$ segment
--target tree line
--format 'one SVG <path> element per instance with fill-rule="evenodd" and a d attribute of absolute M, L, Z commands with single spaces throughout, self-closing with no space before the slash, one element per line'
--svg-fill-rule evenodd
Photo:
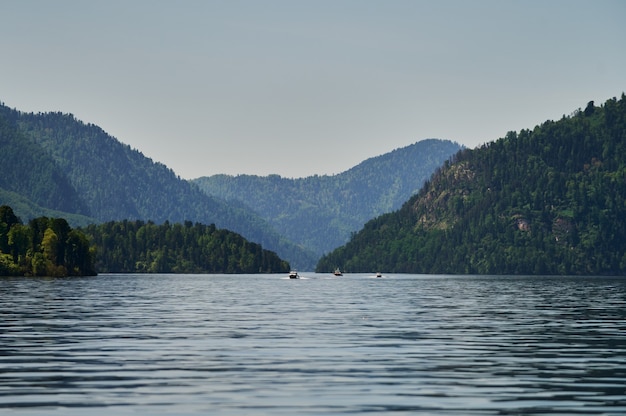
<path fill-rule="evenodd" d="M 288 272 L 290 267 L 289 263 L 281 259 L 272 251 L 263 249 L 261 245 L 250 242 L 240 235 L 230 231 L 216 228 L 214 224 L 208 225 L 186 221 L 182 223 L 171 223 L 167 221 L 159 225 L 150 221 L 134 220 L 123 220 L 88 226 L 80 229 L 88 236 L 94 247 L 97 254 L 96 267 L 101 272 L 148 273 L 281 273 Z"/>
<path fill-rule="evenodd" d="M 64 218 L 37 217 L 24 224 L 9 205 L 1 205 L 0 210 L 0 276 L 51 276 L 55 277 L 96 275 L 96 271 L 118 273 L 286 273 L 290 268 L 289 263 L 279 258 L 277 254 L 247 240 L 239 234 L 210 225 L 189 222 L 171 224 L 167 221 L 159 226 L 153 222 L 123 220 L 91 225 L 73 230 Z"/>

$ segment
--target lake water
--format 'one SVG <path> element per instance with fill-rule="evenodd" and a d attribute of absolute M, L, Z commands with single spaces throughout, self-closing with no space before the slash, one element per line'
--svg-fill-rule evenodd
<path fill-rule="evenodd" d="M 429 276 L 394 275 L 377 278 L 363 274 L 332 276 L 305 272 L 302 280 L 289 280 L 283 275 L 103 275 L 87 278 L 0 278 L 0 414 L 30 415 L 193 414 L 230 415 L 331 415 L 335 414 L 454 415 L 626 415 L 626 278 Z"/>

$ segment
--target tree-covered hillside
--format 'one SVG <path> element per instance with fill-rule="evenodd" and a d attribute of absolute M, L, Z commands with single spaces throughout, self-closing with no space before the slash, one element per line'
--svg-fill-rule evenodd
<path fill-rule="evenodd" d="M 52 210 L 72 212 L 72 213 L 86 215 L 89 211 L 55 159 L 29 138 L 21 131 L 17 123 L 16 112 L 0 104 L 0 148 L 2 156 L 2 162 L 0 176 L 0 190 L 19 195 L 31 201 L 33 205 L 43 206 Z M 2 203 L 12 205 L 15 201 L 12 196 L 11 200 L 3 200 Z M 7 193 L 5 198 L 10 199 Z"/>
<path fill-rule="evenodd" d="M 0 204 L 7 205 L 11 207 L 20 218 L 24 218 L 28 220 L 40 217 L 63 218 L 68 221 L 68 223 L 74 227 L 85 226 L 97 222 L 94 218 L 78 214 L 73 214 L 43 207 L 35 203 L 31 200 L 23 195 L 0 188 Z"/>
<path fill-rule="evenodd" d="M 418 191 L 434 170 L 461 148 L 459 144 L 448 141 L 429 139 L 367 160 L 347 171 L 333 176 L 314 176 L 296 179 L 285 178 L 275 175 L 263 177 L 251 175 L 215 175 L 194 180 L 206 194 L 247 205 L 266 220 L 277 230 L 289 239 L 310 249 L 320 256 L 345 243 L 352 232 L 359 230 L 367 220 L 399 208 L 404 202 Z"/>
<path fill-rule="evenodd" d="M 206 225 L 190 222 L 171 224 L 167 221 L 160 225 L 150 222 L 126 221 L 110 222 L 98 225 L 90 225 L 82 230 L 89 237 L 95 248 L 97 262 L 96 267 L 99 272 L 161 273 L 286 273 L 290 268 L 289 263 L 280 259 L 275 253 L 264 249 L 258 244 L 249 242 L 240 235 L 230 231 L 218 229 L 213 225 Z"/>
<path fill-rule="evenodd" d="M 156 223 L 194 221 L 232 230 L 294 262 L 315 263 L 317 256 L 297 246 L 279 234 L 263 219 L 246 207 L 230 205 L 219 199 L 207 196 L 194 185 L 178 177 L 171 169 L 146 157 L 140 152 L 121 143 L 97 126 L 83 123 L 70 114 L 56 113 L 23 113 L 0 104 L 0 151 L 7 156 L 0 177 L 0 203 L 15 204 L 18 215 L 28 218 L 43 215 L 49 210 L 67 213 L 62 217 L 79 220 L 84 226 L 86 218 L 92 218 L 94 222 L 129 219 L 151 221 Z"/>
<path fill-rule="evenodd" d="M 558 121 L 548 121 L 533 129 L 509 133 L 503 138 L 473 150 L 463 150 L 436 172 L 422 190 L 397 211 L 372 220 L 344 246 L 323 257 L 318 264 L 317 271 L 329 271 L 338 266 L 348 271 L 374 271 L 422 273 L 529 274 L 626 274 L 626 140 L 626 97 L 622 94 L 621 99 L 610 99 L 598 108 L 591 101 L 586 108 Z"/>

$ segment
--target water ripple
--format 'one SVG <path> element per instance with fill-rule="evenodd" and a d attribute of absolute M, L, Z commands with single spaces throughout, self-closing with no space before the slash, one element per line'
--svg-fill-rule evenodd
<path fill-rule="evenodd" d="M 555 415 L 617 415 L 626 413 L 626 282 L 619 278 L 599 278 L 391 276 L 384 279 L 370 279 L 365 275 L 347 275 L 337 279 L 315 274 L 296 282 L 277 276 L 241 276 L 107 275 L 94 278 L 54 279 L 0 278 L 0 412 L 19 410 L 20 414 L 132 414 L 139 413 L 253 415 L 385 414 L 502 415 L 536 414 Z"/>

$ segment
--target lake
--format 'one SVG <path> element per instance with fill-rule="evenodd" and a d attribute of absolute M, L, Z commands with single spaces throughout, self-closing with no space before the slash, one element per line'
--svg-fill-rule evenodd
<path fill-rule="evenodd" d="M 288 280 L 285 275 L 104 275 L 86 278 L 0 278 L 0 414 L 31 415 L 125 415 L 129 414 L 294 415 L 365 414 L 424 415 L 626 415 L 626 278 L 387 275 L 380 279 L 366 274 L 331 275 L 304 273 L 301 280 Z"/>

